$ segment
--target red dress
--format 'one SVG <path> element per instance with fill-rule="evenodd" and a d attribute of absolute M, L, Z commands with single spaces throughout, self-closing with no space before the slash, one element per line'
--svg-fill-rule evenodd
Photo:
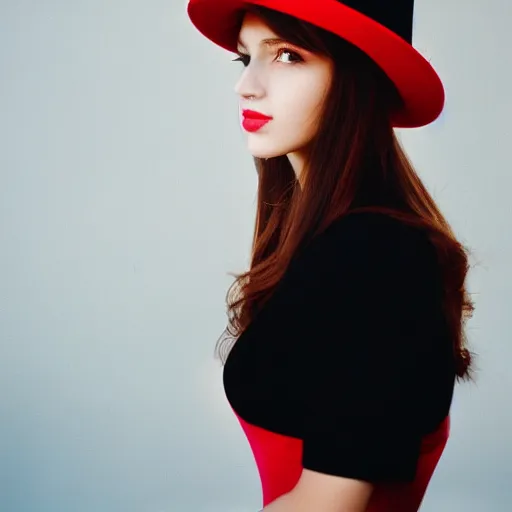
<path fill-rule="evenodd" d="M 455 364 L 450 336 L 442 308 L 443 291 L 441 274 L 435 250 L 425 233 L 381 214 L 359 212 L 337 220 L 293 259 L 278 287 L 231 349 L 224 368 L 223 379 L 226 396 L 248 439 L 260 475 L 264 507 L 294 488 L 304 468 L 322 473 L 372 482 L 375 486 L 368 512 L 417 512 L 448 438 L 450 421 L 449 416 L 455 381 Z"/>
<path fill-rule="evenodd" d="M 246 422 L 234 412 L 240 423 L 251 447 L 261 480 L 263 502 L 263 506 L 266 506 L 283 494 L 293 489 L 301 475 L 302 469 L 302 440 L 272 432 Z M 448 415 L 437 430 L 425 436 L 422 442 L 416 477 L 413 482 L 378 485 L 373 492 L 367 512 L 409 512 L 418 510 L 432 475 L 445 447 L 449 435 L 450 421 Z"/>

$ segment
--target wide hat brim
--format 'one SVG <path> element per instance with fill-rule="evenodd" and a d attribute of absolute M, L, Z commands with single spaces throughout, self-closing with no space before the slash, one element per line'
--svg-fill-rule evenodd
<path fill-rule="evenodd" d="M 420 127 L 429 124 L 439 116 L 443 109 L 445 97 L 443 85 L 437 73 L 431 65 L 411 44 L 391 30 L 357 11 L 335 0 L 318 0 L 312 1 L 294 0 L 189 0 L 187 11 L 192 24 L 207 38 L 219 46 L 233 53 L 237 53 L 237 42 L 244 12 L 249 4 L 259 5 L 285 13 L 334 33 L 353 44 L 367 54 L 385 73 L 396 87 L 404 103 L 403 109 L 393 114 L 392 120 L 395 127 Z"/>

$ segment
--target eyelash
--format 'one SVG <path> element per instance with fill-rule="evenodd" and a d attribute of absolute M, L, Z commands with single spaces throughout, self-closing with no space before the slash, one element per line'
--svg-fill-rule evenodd
<path fill-rule="evenodd" d="M 298 53 L 288 48 L 283 47 L 285 48 L 280 48 L 277 52 L 276 58 L 277 58 L 283 53 L 289 53 L 296 57 L 298 58 L 295 62 L 285 63 L 288 64 L 296 64 L 302 62 L 303 60 Z M 250 61 L 250 56 L 245 54 L 239 53 L 239 57 L 234 59 L 233 58 L 233 62 L 239 61 L 243 63 L 244 67 L 247 67 Z"/>

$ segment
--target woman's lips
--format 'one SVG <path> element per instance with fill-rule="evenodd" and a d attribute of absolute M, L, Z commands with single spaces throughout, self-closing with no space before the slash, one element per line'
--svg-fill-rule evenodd
<path fill-rule="evenodd" d="M 257 119 L 245 117 L 244 118 L 242 122 L 242 125 L 245 130 L 249 132 L 255 132 L 257 131 L 270 121 L 270 119 Z"/>
<path fill-rule="evenodd" d="M 243 110 L 242 113 L 244 118 L 242 124 L 244 129 L 249 132 L 254 132 L 258 130 L 273 118 L 256 111 L 248 110 Z"/>

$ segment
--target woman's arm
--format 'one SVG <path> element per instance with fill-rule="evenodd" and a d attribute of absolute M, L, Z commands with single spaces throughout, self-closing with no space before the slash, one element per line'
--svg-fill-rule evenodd
<path fill-rule="evenodd" d="M 353 215 L 340 221 L 317 239 L 296 263 L 295 274 L 284 286 L 279 305 L 285 311 L 284 318 L 293 318 L 288 327 L 287 335 L 294 347 L 294 363 L 300 376 L 296 390 L 301 413 L 302 473 L 296 487 L 264 508 L 262 512 L 362 512 L 366 510 L 374 487 L 381 482 L 412 482 L 415 478 L 422 437 L 422 405 L 426 403 L 424 355 L 436 350 L 435 337 L 422 334 L 422 327 L 433 321 L 440 305 L 437 286 L 438 268 L 436 256 L 427 238 L 393 220 L 386 219 L 381 215 Z M 292 304 L 293 312 L 286 310 Z"/>
<path fill-rule="evenodd" d="M 365 481 L 358 480 L 325 474 L 303 468 L 302 474 L 296 486 L 288 493 L 281 496 L 265 507 L 261 512 L 365 512 L 373 490 L 373 485 Z"/>

